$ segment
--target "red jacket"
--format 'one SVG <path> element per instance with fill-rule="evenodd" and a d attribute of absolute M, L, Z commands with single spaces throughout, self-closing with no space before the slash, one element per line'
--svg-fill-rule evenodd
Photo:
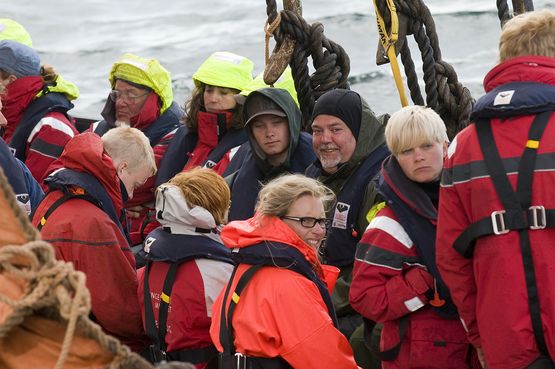
<path fill-rule="evenodd" d="M 64 113 L 55 111 L 46 113 L 36 124 L 27 138 L 25 148 L 25 158 L 24 162 L 31 172 L 34 178 L 42 185 L 48 167 L 62 152 L 67 142 L 78 133 L 73 124 Z M 3 105 L 2 112 L 6 117 L 8 124 L 3 135 L 4 140 L 10 144 L 13 134 L 21 122 L 26 110 L 44 86 L 41 76 L 20 78 L 9 84 L 6 95 L 2 99 Z"/>
<path fill-rule="evenodd" d="M 41 232 L 42 238 L 53 245 L 58 259 L 73 263 L 74 267 L 87 275 L 86 284 L 91 294 L 92 312 L 97 321 L 106 332 L 118 338 L 135 350 L 144 349 L 145 338 L 141 320 L 141 313 L 136 293 L 138 284 L 135 269 L 135 261 L 125 237 L 121 230 L 105 211 L 88 201 L 79 199 L 73 199 L 65 202 L 48 218 Z M 58 162 L 65 168 L 94 176 L 105 190 L 111 200 L 116 214 L 121 214 L 122 202 L 119 180 L 111 158 L 105 154 L 100 137 L 92 133 L 86 133 L 77 136 L 67 144 L 64 152 Z M 33 224 L 38 225 L 42 217 L 55 201 L 63 195 L 62 191 L 54 190 L 48 193 L 33 217 Z M 68 185 L 67 189 L 76 193 L 84 192 L 83 188 Z"/>
<path fill-rule="evenodd" d="M 241 295 L 233 316 L 234 344 L 237 352 L 252 356 L 263 357 L 281 357 L 293 367 L 298 369 L 343 368 L 357 368 L 351 349 L 347 340 L 334 326 L 320 292 L 314 283 L 305 277 L 291 270 L 273 267 L 263 267 L 252 278 Z M 280 220 L 274 217 L 265 219 L 263 226 L 253 219 L 232 222 L 223 229 L 221 237 L 227 247 L 244 247 L 260 243 L 265 240 L 281 242 L 295 248 L 305 255 L 306 259 L 313 264 L 321 278 L 325 279 L 324 273 L 314 250 L 307 245 L 285 224 Z M 210 333 L 218 351 L 223 351 L 219 338 L 221 309 L 222 308 L 223 291 L 214 303 Z M 240 264 L 233 282 L 233 288 L 249 265 Z M 229 306 L 229 299 L 224 305 Z"/>
<path fill-rule="evenodd" d="M 450 290 L 461 317 L 467 328 L 470 341 L 476 346 L 482 346 L 489 369 L 514 369 L 526 367 L 539 355 L 532 331 L 518 232 L 513 231 L 503 235 L 484 236 L 476 241 L 473 258 L 465 259 L 453 249 L 454 240 L 471 224 L 503 208 L 487 171 L 477 137 L 475 126 L 471 125 L 459 133 L 450 145 L 442 179 L 436 252 L 439 269 Z M 555 305 L 551 299 L 555 294 L 555 252 L 553 246 L 555 230 L 548 228 L 543 230 L 529 231 L 544 332 L 548 349 L 555 354 Z M 518 57 L 500 64 L 489 72 L 484 82 L 486 92 L 508 83 L 530 81 L 555 86 L 555 58 L 543 57 Z M 555 154 L 555 115 L 552 114 L 539 146 L 536 168 L 541 165 L 541 170 L 536 169 L 533 180 L 532 205 L 543 205 L 546 209 L 555 207 L 555 198 L 552 194 L 555 166 L 550 158 Z M 534 115 L 516 115 L 504 120 L 495 118 L 490 121 L 500 157 L 509 165 L 519 161 L 525 146 L 529 129 Z M 509 180 L 514 189 L 516 185 L 517 175 L 511 170 Z"/>

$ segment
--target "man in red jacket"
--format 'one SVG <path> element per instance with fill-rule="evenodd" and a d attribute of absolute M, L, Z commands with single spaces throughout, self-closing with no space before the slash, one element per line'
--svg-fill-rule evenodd
<path fill-rule="evenodd" d="M 42 238 L 54 246 L 57 259 L 72 262 L 76 269 L 85 273 L 91 297 L 93 319 L 108 333 L 116 337 L 136 351 L 142 350 L 147 345 L 142 325 L 141 313 L 136 292 L 138 285 L 134 259 L 120 221 L 124 202 L 133 196 L 133 191 L 141 185 L 156 172 L 154 153 L 146 136 L 136 128 L 118 127 L 105 134 L 102 138 L 91 132 L 78 135 L 68 143 L 62 155 L 55 164 L 58 169 L 45 179 L 50 191 L 38 207 L 32 222 L 41 232 Z"/>
<path fill-rule="evenodd" d="M 487 94 L 477 101 L 472 116 L 474 123 L 459 133 L 450 145 L 441 183 L 436 255 L 439 270 L 451 293 L 471 342 L 482 354 L 488 369 L 555 368 L 555 305 L 551 297 L 555 295 L 555 234 L 553 217 L 555 198 L 551 193 L 555 179 L 555 113 L 555 10 L 544 10 L 516 16 L 505 24 L 500 39 L 500 63 L 487 74 L 483 83 Z"/>

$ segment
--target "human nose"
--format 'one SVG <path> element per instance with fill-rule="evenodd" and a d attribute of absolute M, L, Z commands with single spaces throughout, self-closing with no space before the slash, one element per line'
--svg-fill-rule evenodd
<path fill-rule="evenodd" d="M 424 153 L 422 149 L 420 148 L 415 148 L 413 152 L 414 154 L 414 160 L 416 161 L 420 161 L 424 159 Z"/>

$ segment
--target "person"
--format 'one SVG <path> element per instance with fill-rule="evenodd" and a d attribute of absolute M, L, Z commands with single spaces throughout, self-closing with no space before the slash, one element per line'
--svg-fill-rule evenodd
<path fill-rule="evenodd" d="M 170 74 L 157 60 L 144 58 L 130 53 L 125 53 L 112 66 L 109 76 L 109 81 L 112 89 L 109 94 L 102 112 L 103 120 L 92 124 L 91 130 L 101 136 L 110 130 L 121 125 L 128 125 L 142 131 L 149 139 L 155 154 L 156 165 L 159 166 L 162 159 L 165 155 L 168 145 L 176 131 L 184 113 L 177 103 L 173 101 L 173 93 Z M 129 231 L 131 245 L 140 245 L 148 232 L 144 230 L 146 225 L 153 216 L 155 182 L 156 178 L 152 176 L 141 187 L 136 190 L 135 195 L 126 205 L 126 227 Z"/>
<path fill-rule="evenodd" d="M 21 24 L 16 21 L 12 19 L 6 18 L 0 18 L 0 40 L 11 40 L 16 41 L 25 45 L 32 48 L 33 46 L 32 39 L 30 35 L 27 31 Z"/>
<path fill-rule="evenodd" d="M 261 88 L 250 93 L 245 100 L 243 107 L 243 120 L 245 124 L 249 141 L 240 148 L 229 164 L 228 168 L 240 167 L 231 173 L 224 172 L 224 176 L 229 179 L 231 194 L 230 220 L 244 220 L 253 216 L 259 190 L 263 184 L 284 173 L 303 173 L 310 164 L 316 159 L 312 148 L 312 137 L 307 133 L 301 131 L 301 113 L 293 98 L 287 90 L 276 88 Z"/>
<path fill-rule="evenodd" d="M 91 295 L 91 307 L 93 318 L 104 330 L 139 352 L 147 343 L 142 326 L 140 309 L 136 292 L 138 284 L 134 260 L 120 220 L 124 203 L 156 170 L 154 154 L 147 137 L 138 129 L 123 126 L 106 133 L 102 138 L 90 131 L 74 137 L 67 145 L 62 155 L 52 166 L 53 172 L 44 180 L 50 190 L 35 212 L 32 222 L 41 232 L 42 238 L 53 245 L 58 259 L 72 262 L 75 268 L 86 275 L 86 285 Z"/>
<path fill-rule="evenodd" d="M 384 162 L 375 187 L 385 202 L 378 205 L 380 209 L 370 222 L 357 247 L 350 296 L 351 305 L 365 318 L 383 324 L 381 332 L 381 344 L 382 368 L 386 369 L 415 367 L 444 369 L 469 368 L 468 357 L 473 352 L 446 287 L 438 272 L 435 262 L 435 240 L 440 177 L 447 149 L 448 139 L 445 125 L 439 115 L 430 108 L 419 106 L 407 106 L 392 115 L 385 129 L 386 142 L 392 154 Z"/>
<path fill-rule="evenodd" d="M 44 196 L 43 191 L 26 166 L 18 159 L 13 156 L 12 152 L 2 138 L 0 138 L 0 167 L 4 173 L 16 197 L 17 204 L 28 216 L 35 209 Z M 0 127 L 4 127 L 8 122 L 1 112 L 2 108 L 2 102 L 0 98 Z M 3 90 L 0 85 L 0 96 Z"/>
<path fill-rule="evenodd" d="M 165 352 L 166 359 L 178 360 L 192 362 L 200 369 L 217 367 L 217 352 L 210 338 L 209 332 L 213 302 L 227 282 L 233 269 L 230 250 L 223 245 L 218 230 L 225 223 L 230 201 L 230 190 L 223 178 L 210 169 L 196 167 L 187 172 L 178 174 L 167 183 L 157 187 L 156 203 L 157 217 L 162 227 L 151 232 L 145 240 L 142 255 L 148 262 L 147 266 L 138 270 L 139 285 L 138 290 L 139 300 L 143 313 L 143 323 L 147 332 L 154 343 L 152 362 L 158 361 L 162 358 L 161 351 Z M 163 300 L 164 293 L 169 300 Z"/>
<path fill-rule="evenodd" d="M 72 118 L 68 115 L 68 111 L 74 107 L 71 101 L 76 99 L 79 95 L 77 87 L 73 84 L 66 81 L 51 67 L 45 65 L 41 67 L 38 53 L 33 49 L 21 43 L 8 39 L 0 41 L 0 84 L 5 87 L 6 91 L 2 98 L 3 102 L 2 112 L 8 123 L 3 129 L 2 138 L 12 149 L 16 157 L 25 163 L 37 181 L 42 184 L 42 180 L 48 167 L 62 152 L 67 142 L 77 134 Z"/>
<path fill-rule="evenodd" d="M 437 241 L 437 262 L 439 270 L 451 292 L 471 342 L 485 356 L 485 364 L 489 369 L 554 368 L 555 348 L 555 307 L 550 298 L 555 292 L 555 281 L 552 267 L 555 257 L 551 241 L 555 236 L 551 217 L 555 203 L 550 188 L 554 180 L 553 165 L 549 158 L 555 154 L 555 118 L 554 110 L 555 81 L 555 11 L 546 9 L 515 16 L 504 25 L 499 40 L 499 63 L 484 78 L 485 95 L 476 102 L 471 118 L 473 122 L 455 137 L 449 148 L 441 183 Z"/>
<path fill-rule="evenodd" d="M 220 354 L 220 368 L 232 368 L 235 362 L 246 364 L 242 367 L 317 369 L 315 368 L 357 368 L 347 339 L 339 332 L 329 292 L 337 275 L 337 268 L 331 267 L 325 268 L 318 259 L 318 250 L 326 234 L 325 206 L 333 200 L 333 193 L 315 180 L 299 174 L 288 174 L 275 179 L 264 186 L 260 192 L 255 216 L 247 220 L 231 222 L 222 229 L 221 236 L 224 244 L 232 249 L 232 256 L 238 263 L 232 278 L 213 305 L 213 316 L 210 334 Z"/>
<path fill-rule="evenodd" d="M 215 52 L 203 62 L 193 75 L 195 87 L 190 98 L 186 104 L 186 116 L 184 120 L 185 125 L 181 126 L 169 146 L 167 158 L 160 163 L 157 185 L 167 181 L 179 172 L 188 170 L 196 166 L 211 168 L 222 175 L 237 148 L 247 140 L 241 117 L 241 105 L 236 102 L 234 96 L 253 82 L 252 76 L 253 64 L 248 58 L 229 52 Z"/>
<path fill-rule="evenodd" d="M 332 224 L 320 253 L 325 262 L 340 268 L 341 272 L 332 297 L 339 320 L 341 331 L 349 338 L 357 327 L 362 326 L 362 317 L 352 309 L 349 303 L 349 288 L 351 280 L 356 246 L 367 226 L 366 214 L 376 201 L 375 190 L 370 180 L 380 171 L 381 162 L 389 155 L 384 138 L 384 117 L 376 117 L 365 101 L 355 91 L 336 89 L 327 92 L 318 99 L 314 107 L 312 124 L 313 148 L 318 158 L 314 164 L 307 168 L 306 175 L 317 179 L 333 190 L 337 198 L 336 202 L 327 214 L 332 220 Z"/>

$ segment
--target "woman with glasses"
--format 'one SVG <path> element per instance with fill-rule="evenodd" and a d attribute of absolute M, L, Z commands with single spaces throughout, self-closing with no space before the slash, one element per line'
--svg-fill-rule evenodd
<path fill-rule="evenodd" d="M 315 180 L 296 174 L 280 177 L 270 182 L 260 190 L 255 216 L 247 220 L 230 222 L 221 232 L 222 242 L 232 250 L 232 258 L 238 263 L 228 284 L 214 303 L 212 315 L 211 336 L 220 354 L 220 368 L 346 368 L 357 368 L 348 340 L 339 332 L 330 293 L 339 269 L 322 265 L 318 259 L 318 250 L 326 234 L 326 227 L 330 224 L 325 217 L 325 210 L 335 198 L 330 190 Z"/>
<path fill-rule="evenodd" d="M 184 124 L 176 133 L 168 149 L 168 154 L 160 165 L 156 184 L 162 184 L 178 173 L 199 166 L 214 169 L 219 175 L 224 172 L 231 158 L 240 145 L 247 141 L 247 137 L 241 117 L 241 106 L 235 101 L 235 95 L 252 84 L 253 62 L 245 57 L 229 52 L 215 52 L 202 63 L 193 76 L 193 80 L 195 87 L 189 100 L 186 102 Z"/>
<path fill-rule="evenodd" d="M 112 89 L 107 100 L 102 112 L 103 120 L 92 124 L 92 131 L 101 136 L 110 130 L 118 126 L 127 125 L 140 130 L 148 137 L 154 151 L 157 168 L 165 156 L 170 142 L 179 126 L 184 112 L 174 100 L 170 73 L 162 66 L 158 60 L 145 58 L 129 53 L 124 53 L 112 66 L 108 78 Z M 126 225 L 132 245 L 140 245 L 149 231 L 144 228 L 154 219 L 155 183 L 157 177 L 153 175 L 140 187 L 134 192 L 134 196 L 126 201 Z"/>
<path fill-rule="evenodd" d="M 445 125 L 439 115 L 429 108 L 418 106 L 404 107 L 392 115 L 385 129 L 386 143 L 392 155 L 384 161 L 376 186 L 378 191 L 386 201 L 371 221 L 357 247 L 350 296 L 351 305 L 365 318 L 383 324 L 380 346 L 380 356 L 383 369 L 427 368 L 432 369 L 480 368 L 447 288 L 437 270 L 435 259 L 435 241 L 440 178 L 448 143 Z M 473 360 L 471 367 L 469 360 L 472 356 Z"/>

